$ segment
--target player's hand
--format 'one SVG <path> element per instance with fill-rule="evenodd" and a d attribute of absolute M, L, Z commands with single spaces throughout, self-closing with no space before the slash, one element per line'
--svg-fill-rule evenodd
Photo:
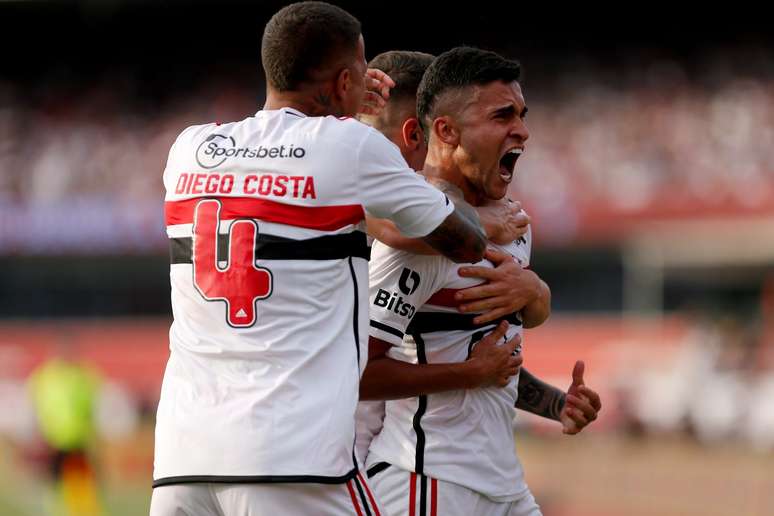
<path fill-rule="evenodd" d="M 572 375 L 573 379 L 566 396 L 565 404 L 560 414 L 560 421 L 563 426 L 563 433 L 571 435 L 576 434 L 583 430 L 587 425 L 596 420 L 601 409 L 601 401 L 598 393 L 587 387 L 584 382 L 583 376 L 585 367 L 583 361 L 577 361 L 574 367 Z"/>
<path fill-rule="evenodd" d="M 502 245 L 506 245 L 523 236 L 527 233 L 531 219 L 522 209 L 521 203 L 517 201 L 511 201 L 507 199 L 503 199 L 477 208 L 481 221 L 483 227 L 489 240 L 496 244 Z"/>
<path fill-rule="evenodd" d="M 484 312 L 474 318 L 474 324 L 483 324 L 521 310 L 539 296 L 541 280 L 535 273 L 524 268 L 509 254 L 489 247 L 484 256 L 494 264 L 494 268 L 478 266 L 466 266 L 459 269 L 460 276 L 481 278 L 488 282 L 477 286 L 461 290 L 455 295 L 455 300 L 461 303 L 459 310 L 464 313 Z"/>
<path fill-rule="evenodd" d="M 495 386 L 504 387 L 509 383 L 511 377 L 517 374 L 523 360 L 520 351 L 521 339 L 519 335 L 508 341 L 502 342 L 509 326 L 507 322 L 502 321 L 497 327 L 474 346 L 466 363 L 470 366 L 472 372 L 470 388 Z"/>
<path fill-rule="evenodd" d="M 368 69 L 365 76 L 366 91 L 363 104 L 360 109 L 359 113 L 368 115 L 377 116 L 382 112 L 390 95 L 390 89 L 395 86 L 394 81 L 385 73 L 377 69 Z"/>

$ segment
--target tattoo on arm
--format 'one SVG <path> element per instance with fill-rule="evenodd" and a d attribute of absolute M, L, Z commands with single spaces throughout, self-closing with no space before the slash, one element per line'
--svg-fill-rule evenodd
<path fill-rule="evenodd" d="M 485 237 L 480 227 L 469 220 L 466 216 L 461 215 L 456 208 L 436 229 L 426 236 L 422 240 L 439 252 L 453 261 L 459 263 L 475 263 L 482 259 L 485 248 Z"/>
<path fill-rule="evenodd" d="M 561 390 L 538 379 L 527 370 L 522 368 L 519 375 L 518 396 L 518 400 L 516 404 L 516 408 L 553 420 L 559 421 L 559 416 L 564 406 L 566 394 Z"/>

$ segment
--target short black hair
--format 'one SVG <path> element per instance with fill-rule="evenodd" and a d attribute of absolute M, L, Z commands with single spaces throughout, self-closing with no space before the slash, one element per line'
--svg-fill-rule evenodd
<path fill-rule="evenodd" d="M 355 52 L 361 31 L 361 24 L 354 16 L 339 7 L 324 2 L 308 1 L 291 4 L 283 8 L 272 17 L 265 27 L 262 39 L 261 56 L 267 82 L 273 88 L 280 91 L 289 91 L 297 89 L 302 83 L 311 79 L 311 72 L 322 69 L 342 53 Z"/>
<path fill-rule="evenodd" d="M 368 67 L 378 69 L 384 72 L 392 78 L 396 85 L 390 91 L 390 99 L 410 99 L 415 101 L 419 85 L 425 72 L 435 58 L 432 54 L 414 51 L 396 51 L 383 52 L 376 56 L 369 62 Z"/>
<path fill-rule="evenodd" d="M 428 127 L 435 115 L 434 111 L 435 103 L 442 94 L 450 90 L 463 88 L 474 85 L 483 85 L 498 81 L 509 83 L 520 79 L 521 67 L 518 61 L 507 59 L 496 53 L 472 47 L 461 46 L 451 49 L 438 56 L 427 69 L 418 88 L 417 95 L 417 113 L 419 121 L 426 135 L 429 136 Z"/>

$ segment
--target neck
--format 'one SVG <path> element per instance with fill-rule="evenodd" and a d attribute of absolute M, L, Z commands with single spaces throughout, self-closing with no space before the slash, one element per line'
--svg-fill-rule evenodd
<path fill-rule="evenodd" d="M 423 173 L 430 181 L 437 185 L 444 182 L 452 186 L 466 202 L 473 206 L 481 206 L 484 202 L 484 198 L 474 190 L 453 159 L 452 151 L 449 149 L 435 149 L 434 146 L 429 149 L 424 168 Z M 446 194 L 450 193 L 442 189 Z"/>
<path fill-rule="evenodd" d="M 271 89 L 268 90 L 266 100 L 263 109 L 268 110 L 273 110 L 280 109 L 285 107 L 295 109 L 308 116 L 342 116 L 341 110 L 333 102 L 333 97 L 327 89 L 319 85 L 315 85 L 305 89 L 294 91 L 286 91 L 282 92 Z"/>

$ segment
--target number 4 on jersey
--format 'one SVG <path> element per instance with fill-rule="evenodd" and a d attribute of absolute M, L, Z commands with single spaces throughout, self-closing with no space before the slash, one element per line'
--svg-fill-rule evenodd
<path fill-rule="evenodd" d="M 193 238 L 193 283 L 200 293 L 207 301 L 225 301 L 227 306 L 227 323 L 234 327 L 250 327 L 256 322 L 255 301 L 271 296 L 272 290 L 272 274 L 268 269 L 256 266 L 255 252 L 258 235 L 258 224 L 252 220 L 237 220 L 232 222 L 229 229 L 229 245 L 227 262 L 224 268 L 219 267 L 217 252 L 221 204 L 219 200 L 209 199 L 198 203 L 194 217 Z"/>

